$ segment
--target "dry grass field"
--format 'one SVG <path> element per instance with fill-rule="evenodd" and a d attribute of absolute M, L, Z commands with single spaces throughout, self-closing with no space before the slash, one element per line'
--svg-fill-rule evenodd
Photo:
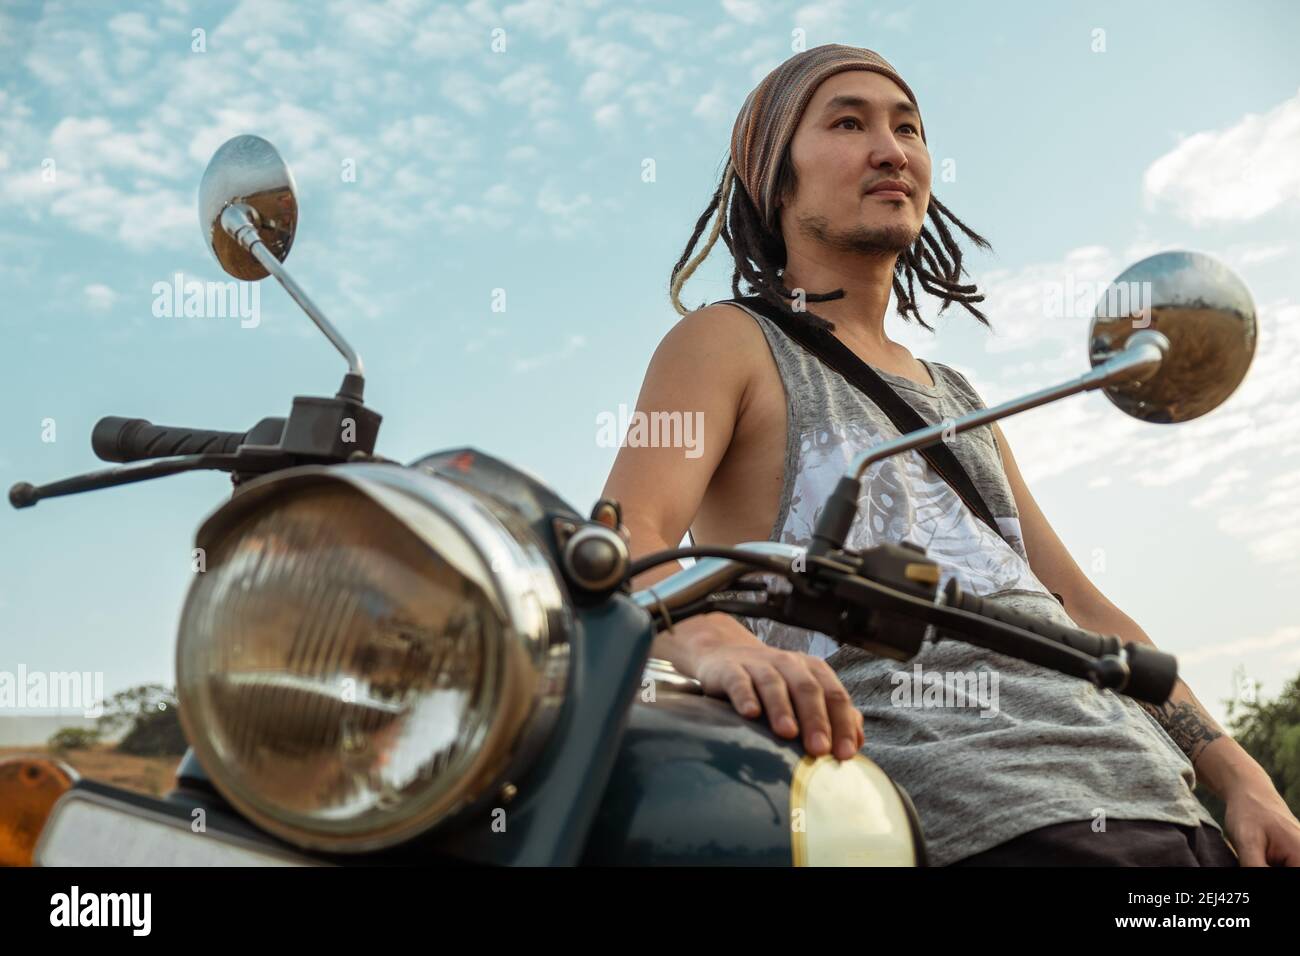
<path fill-rule="evenodd" d="M 99 747 L 53 754 L 45 747 L 0 747 L 0 762 L 10 757 L 27 754 L 60 759 L 75 769 L 81 776 L 150 795 L 161 795 L 170 790 L 179 757 L 143 757 L 120 754 L 107 747 Z"/>

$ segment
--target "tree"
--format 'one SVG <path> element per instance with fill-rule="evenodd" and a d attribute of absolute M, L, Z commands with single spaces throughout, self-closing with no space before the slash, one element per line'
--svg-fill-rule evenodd
<path fill-rule="evenodd" d="M 177 706 L 176 698 L 171 689 L 161 684 L 146 684 L 136 686 L 115 694 L 105 702 L 102 715 L 99 719 L 100 732 L 106 736 L 111 736 L 119 731 L 132 729 L 141 717 Z"/>
<path fill-rule="evenodd" d="M 106 702 L 104 715 L 100 719 L 100 730 L 107 736 L 125 729 L 125 733 L 119 741 L 116 748 L 119 752 L 142 756 L 164 756 L 184 754 L 187 744 L 179 723 L 177 701 L 173 691 L 162 684 L 148 684 L 134 687 L 116 694 Z"/>
<path fill-rule="evenodd" d="M 1243 700 L 1227 700 L 1227 729 L 1236 740 L 1265 770 L 1292 813 L 1300 817 L 1300 674 L 1287 684 L 1276 698 L 1267 701 L 1257 698 L 1253 693 Z M 1197 796 L 1222 826 L 1224 809 L 1223 802 L 1198 784 Z"/>

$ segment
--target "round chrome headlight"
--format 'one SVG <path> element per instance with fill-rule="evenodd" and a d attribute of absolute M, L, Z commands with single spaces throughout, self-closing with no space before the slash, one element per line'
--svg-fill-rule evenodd
<path fill-rule="evenodd" d="M 206 521 L 198 536 L 201 564 L 182 611 L 177 652 L 177 691 L 185 734 L 218 790 L 254 823 L 300 846 L 335 852 L 369 851 L 402 842 L 496 793 L 519 773 L 545 738 L 563 699 L 572 616 L 547 556 L 526 525 L 500 506 L 435 476 L 391 465 L 357 464 L 293 469 L 255 481 Z"/>

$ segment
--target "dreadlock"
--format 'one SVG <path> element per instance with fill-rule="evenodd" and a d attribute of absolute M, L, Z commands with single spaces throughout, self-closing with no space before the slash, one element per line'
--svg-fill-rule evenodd
<path fill-rule="evenodd" d="M 759 213 L 743 185 L 736 189 L 736 173 L 729 159 L 721 180 L 672 273 L 670 280 L 670 298 L 680 315 L 688 312 L 679 299 L 682 288 L 721 236 L 735 262 L 731 284 L 734 297 L 742 297 L 740 283 L 743 278 L 751 294 L 757 294 L 791 318 L 830 331 L 835 325 L 810 311 L 793 311 L 787 301 L 796 297 L 777 272 L 785 268 L 787 253 L 782 235 L 761 222 Z M 922 290 L 943 300 L 939 314 L 957 302 L 987 327 L 988 319 L 973 305 L 985 299 L 974 284 L 962 284 L 962 252 L 949 227 L 950 222 L 980 248 L 992 248 L 984 238 L 963 224 L 931 193 L 927 213 L 935 232 L 923 225 L 916 242 L 897 256 L 892 284 L 899 315 L 933 332 L 919 312 L 915 287 L 918 282 Z M 777 175 L 777 196 L 793 195 L 796 179 L 787 144 Z M 687 263 L 707 223 L 719 207 L 726 208 L 726 214 L 718 214 L 704 248 Z M 804 301 L 815 302 L 844 298 L 844 289 L 821 293 L 804 292 Z"/>

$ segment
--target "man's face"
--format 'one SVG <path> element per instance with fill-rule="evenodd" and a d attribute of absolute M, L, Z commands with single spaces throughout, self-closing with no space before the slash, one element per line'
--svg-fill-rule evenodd
<path fill-rule="evenodd" d="M 903 90 L 885 76 L 864 70 L 851 70 L 831 76 L 815 90 L 791 141 L 791 158 L 797 178 L 796 195 L 778 201 L 781 225 L 788 248 L 793 231 L 844 250 L 880 253 L 902 252 L 916 240 L 924 223 L 930 191 L 931 157 L 920 135 L 919 118 Z M 874 194 L 867 191 L 887 180 L 899 180 L 912 190 L 908 196 L 885 192 Z"/>

